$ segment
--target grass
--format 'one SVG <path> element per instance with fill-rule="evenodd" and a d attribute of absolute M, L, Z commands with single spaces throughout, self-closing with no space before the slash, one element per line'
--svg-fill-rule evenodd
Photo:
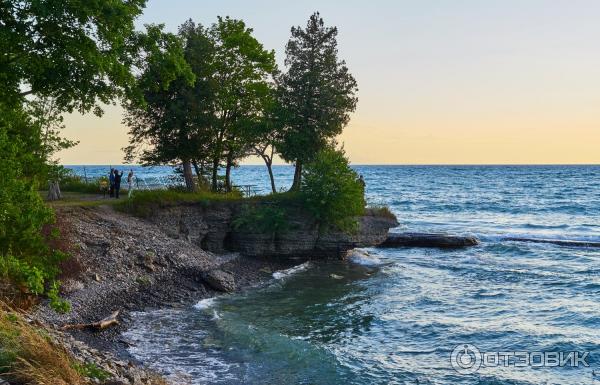
<path fill-rule="evenodd" d="M 0 373 L 12 382 L 19 384 L 46 385 L 81 385 L 89 383 L 87 378 L 76 369 L 78 364 L 67 352 L 64 348 L 56 344 L 42 329 L 38 329 L 31 325 L 18 313 L 11 311 L 6 305 L 0 304 Z"/>
<path fill-rule="evenodd" d="M 100 182 L 98 181 L 86 182 L 82 179 L 77 177 L 71 177 L 65 179 L 60 182 L 60 186 L 61 192 L 74 192 L 94 194 L 99 194 L 102 192 Z"/>
<path fill-rule="evenodd" d="M 21 313 L 12 310 L 0 301 L 0 375 L 14 384 L 23 385 L 89 385 L 110 380 L 110 374 L 94 363 L 84 363 L 76 360 L 60 345 L 54 342 L 44 329 L 36 327 L 25 320 Z M 157 374 L 149 374 L 148 385 L 168 385 L 167 381 Z"/>
<path fill-rule="evenodd" d="M 382 206 L 370 206 L 365 210 L 365 214 L 367 215 L 374 216 L 378 216 L 391 219 L 397 220 L 397 217 L 393 214 L 389 208 L 389 207 L 381 205 Z"/>
<path fill-rule="evenodd" d="M 146 217 L 150 214 L 153 207 L 164 207 L 180 203 L 199 203 L 207 205 L 214 202 L 241 201 L 243 198 L 240 193 L 236 192 L 225 194 L 206 191 L 194 192 L 187 192 L 176 190 L 145 190 L 143 191 L 135 191 L 130 199 L 124 199 L 117 204 L 115 208 L 134 215 L 142 217 Z"/>
<path fill-rule="evenodd" d="M 62 196 L 61 200 L 53 201 L 46 201 L 46 203 L 52 207 L 65 207 L 72 206 L 91 207 L 105 205 L 113 205 L 119 203 L 119 201 L 127 199 L 127 193 L 119 200 L 109 198 L 108 194 L 105 196 L 99 193 L 95 194 L 76 192 L 61 192 Z M 41 197 L 45 200 L 47 196 L 47 191 L 41 190 L 39 193 Z"/>

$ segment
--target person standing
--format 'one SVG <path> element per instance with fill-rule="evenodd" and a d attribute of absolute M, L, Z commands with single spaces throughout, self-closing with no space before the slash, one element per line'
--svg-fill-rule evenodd
<path fill-rule="evenodd" d="M 115 192 L 115 198 L 119 200 L 120 185 L 123 174 L 123 173 L 121 170 L 120 174 L 116 168 L 114 171 L 115 188 L 114 186 Z"/>
<path fill-rule="evenodd" d="M 128 174 L 127 180 L 128 186 L 128 198 L 131 198 L 133 187 L 133 179 L 134 173 L 132 169 L 130 169 L 130 171 Z"/>
<path fill-rule="evenodd" d="M 115 182 L 115 178 L 114 174 L 115 172 L 114 168 L 111 167 L 109 175 L 109 197 L 113 197 L 114 195 Z"/>

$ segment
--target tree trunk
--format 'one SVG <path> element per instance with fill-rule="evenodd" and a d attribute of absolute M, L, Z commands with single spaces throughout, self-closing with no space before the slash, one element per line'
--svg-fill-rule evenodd
<path fill-rule="evenodd" d="M 187 191 L 188 191 L 192 192 L 196 190 L 195 185 L 193 178 L 191 164 L 189 160 L 183 160 L 182 165 L 183 163 L 183 173 L 186 187 Z"/>
<path fill-rule="evenodd" d="M 48 194 L 47 199 L 50 201 L 60 200 L 62 198 L 60 189 L 58 181 L 50 181 L 49 184 Z"/>
<path fill-rule="evenodd" d="M 268 170 L 268 174 L 269 174 L 272 191 L 273 195 L 277 192 L 272 169 L 272 158 L 266 155 L 263 155 L 262 157 L 265 163 Z"/>
<path fill-rule="evenodd" d="M 193 166 L 198 179 L 198 181 L 200 181 L 202 177 L 202 173 L 200 169 L 196 160 L 193 160 L 192 163 Z"/>
<path fill-rule="evenodd" d="M 300 160 L 299 160 L 297 160 L 296 163 L 293 183 L 290 189 L 290 191 L 299 191 L 301 186 L 302 163 Z"/>
<path fill-rule="evenodd" d="M 227 192 L 231 192 L 232 190 L 231 177 L 231 169 L 233 162 L 233 157 L 231 151 L 230 151 L 227 156 L 226 172 L 225 177 L 226 190 Z"/>
<path fill-rule="evenodd" d="M 214 193 L 215 192 L 217 191 L 217 181 L 218 173 L 219 159 L 220 158 L 217 157 L 213 158 L 213 166 L 212 173 L 211 188 Z"/>

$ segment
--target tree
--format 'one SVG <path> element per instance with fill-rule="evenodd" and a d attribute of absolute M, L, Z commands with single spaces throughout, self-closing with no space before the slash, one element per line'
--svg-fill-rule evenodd
<path fill-rule="evenodd" d="M 274 156 L 277 152 L 276 148 L 280 139 L 280 131 L 281 127 L 277 118 L 277 110 L 278 106 L 274 94 L 274 90 L 271 90 L 271 95 L 263 99 L 264 104 L 261 110 L 261 114 L 255 117 L 255 120 L 249 125 L 247 130 L 248 142 L 252 143 L 251 154 L 261 157 L 265 164 L 269 175 L 272 193 L 276 193 L 277 191 L 272 168 Z"/>
<path fill-rule="evenodd" d="M 274 51 L 265 50 L 262 44 L 252 36 L 253 29 L 246 27 L 244 21 L 219 17 L 217 22 L 210 29 L 210 34 L 215 45 L 213 78 L 215 82 L 215 124 L 213 128 L 212 165 L 212 188 L 216 191 L 217 171 L 221 160 L 225 157 L 226 179 L 226 189 L 231 190 L 231 169 L 239 158 L 246 156 L 252 143 L 248 143 L 246 132 L 257 116 L 261 115 L 265 101 L 270 95 L 270 86 L 269 81 L 276 70 Z"/>
<path fill-rule="evenodd" d="M 61 198 L 59 183 L 59 176 L 64 169 L 55 158 L 56 153 L 62 150 L 75 146 L 78 142 L 66 139 L 60 136 L 61 130 L 64 129 L 63 118 L 55 100 L 47 97 L 37 98 L 27 102 L 26 111 L 31 117 L 31 127 L 36 131 L 33 137 L 39 139 L 39 143 L 34 148 L 35 156 L 43 167 L 47 169 L 45 173 L 49 181 L 48 186 L 48 200 L 57 200 Z"/>
<path fill-rule="evenodd" d="M 146 0 L 126 0 L 77 2 L 69 1 L 1 0 L 0 15 L 0 98 L 18 100 L 29 94 L 53 98 L 61 111 L 88 111 L 98 106 L 97 102 L 108 103 L 117 95 L 123 95 L 135 80 L 129 71 L 137 54 L 139 34 L 134 31 L 134 19 L 141 14 Z"/>
<path fill-rule="evenodd" d="M 30 0 L 0 0 L 0 153 L 2 157 L 0 177 L 0 275 L 16 283 L 28 286 L 31 292 L 42 294 L 45 280 L 53 280 L 58 271 L 57 264 L 61 256 L 44 246 L 45 240 L 41 234 L 42 227 L 53 221 L 52 211 L 43 204 L 37 191 L 40 183 L 47 177 L 48 165 L 52 151 L 66 143 L 51 139 L 60 113 L 73 111 L 101 113 L 100 105 L 124 96 L 137 97 L 132 88 L 135 78 L 132 73 L 148 51 L 159 50 L 157 37 L 163 37 L 159 27 L 149 33 L 135 32 L 133 20 L 142 12 L 146 0 L 79 1 Z M 27 105 L 32 97 L 52 100 L 52 123 L 48 125 L 48 116 L 38 114 L 36 105 Z M 182 56 L 173 55 L 169 59 L 170 74 L 176 74 L 185 62 Z"/>
<path fill-rule="evenodd" d="M 129 161 L 137 157 L 143 164 L 152 165 L 181 161 L 186 188 L 192 192 L 195 188 L 192 173 L 192 162 L 198 160 L 201 155 L 201 151 L 209 139 L 212 116 L 212 93 L 208 74 L 210 74 L 210 58 L 213 47 L 211 42 L 202 26 L 196 26 L 191 20 L 182 25 L 177 38 L 173 36 L 163 50 L 147 57 L 147 64 L 138 78 L 138 87 L 142 97 L 140 103 L 136 100 L 125 105 L 126 113 L 124 121 L 129 127 L 130 145 L 125 148 L 126 157 Z M 167 79 L 166 86 L 162 86 L 165 76 L 170 70 L 164 66 L 165 58 L 179 51 L 185 59 L 190 70 L 183 72 L 173 80 Z"/>
<path fill-rule="evenodd" d="M 303 164 L 311 161 L 317 153 L 332 143 L 336 136 L 340 134 L 349 120 L 349 114 L 355 110 L 357 102 L 357 84 L 343 60 L 338 60 L 337 38 L 337 27 L 326 27 L 319 13 L 315 13 L 309 18 L 306 28 L 296 27 L 291 28 L 291 38 L 286 46 L 286 56 L 285 63 L 287 70 L 279 79 L 279 98 L 282 108 L 281 118 L 284 123 L 283 137 L 279 149 L 284 160 L 295 163 L 295 173 L 292 189 L 300 189 Z"/>

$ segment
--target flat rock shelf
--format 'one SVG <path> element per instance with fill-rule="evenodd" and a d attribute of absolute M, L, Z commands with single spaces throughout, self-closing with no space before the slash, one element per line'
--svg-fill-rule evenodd
<path fill-rule="evenodd" d="M 387 238 L 379 247 L 389 248 L 396 247 L 420 247 L 443 248 L 458 248 L 479 245 L 479 240 L 473 236 L 464 236 L 452 235 L 441 233 L 389 233 Z"/>

